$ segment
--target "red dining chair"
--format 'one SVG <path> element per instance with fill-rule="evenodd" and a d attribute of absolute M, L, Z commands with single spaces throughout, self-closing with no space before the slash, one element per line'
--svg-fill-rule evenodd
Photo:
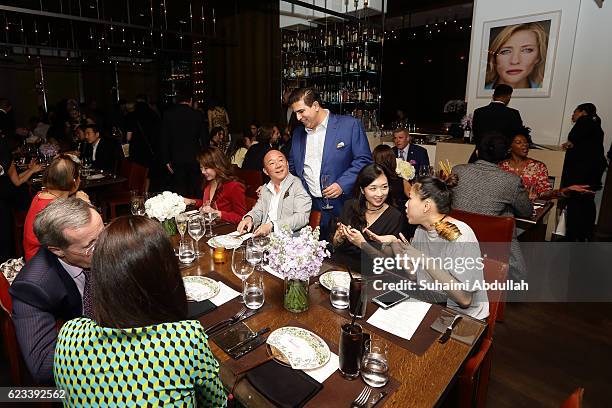
<path fill-rule="evenodd" d="M 4 344 L 5 352 L 9 362 L 10 376 L 13 385 L 18 386 L 24 385 L 29 382 L 29 374 L 22 357 L 17 341 L 14 325 L 12 319 L 12 300 L 9 293 L 9 289 L 10 285 L 5 276 L 0 271 L 0 330 Z"/>
<path fill-rule="evenodd" d="M 515 226 L 515 218 L 507 216 L 493 216 L 473 213 L 456 209 L 452 209 L 450 216 L 464 222 L 470 226 L 478 239 L 482 254 L 492 259 L 508 264 L 510 255 L 510 244 L 513 237 Z M 503 321 L 505 302 L 502 300 L 499 305 L 497 316 L 498 321 Z"/>
<path fill-rule="evenodd" d="M 236 172 L 236 176 L 242 180 L 243 180 L 246 186 L 246 195 L 257 199 L 258 197 L 256 190 L 263 185 L 263 176 L 261 171 L 257 170 L 253 170 L 237 169 Z"/>
<path fill-rule="evenodd" d="M 487 327 L 485 337 L 491 339 L 495 328 L 495 324 L 498 319 L 500 305 L 503 305 L 504 297 L 504 292 L 500 290 L 488 290 L 487 295 L 489 303 L 489 315 L 487 319 Z M 484 280 L 486 283 L 499 282 L 505 282 L 507 277 L 509 267 L 507 263 L 500 262 L 493 259 L 485 258 L 484 261 Z"/>
<path fill-rule="evenodd" d="M 321 216 L 321 212 L 316 210 L 312 210 L 310 214 L 309 220 L 309 224 L 312 229 L 314 229 L 320 225 Z"/>
<path fill-rule="evenodd" d="M 27 215 L 27 211 L 13 211 L 14 219 L 14 233 L 15 249 L 15 253 L 17 258 L 24 256 L 23 240 L 25 219 Z"/>
<path fill-rule="evenodd" d="M 254 198 L 249 196 L 245 196 L 245 200 L 246 210 L 247 212 L 251 210 L 255 205 L 257 203 L 257 199 Z"/>
<path fill-rule="evenodd" d="M 581 408 L 583 404 L 583 400 L 584 388 L 580 387 L 579 387 L 561 404 L 560 408 Z"/>
<path fill-rule="evenodd" d="M 148 168 L 127 160 L 122 160 L 119 175 L 126 178 L 126 182 L 119 186 L 118 188 L 112 189 L 99 197 L 100 201 L 105 203 L 110 210 L 110 221 L 117 217 L 117 207 L 121 205 L 129 205 L 131 200 L 131 191 L 137 191 L 142 194 L 145 191 L 148 174 Z"/>
<path fill-rule="evenodd" d="M 464 366 L 458 380 L 458 406 L 461 408 L 481 408 L 485 406 L 491 367 L 491 348 L 493 343 L 491 338 L 484 338 L 476 354 L 469 359 Z"/>

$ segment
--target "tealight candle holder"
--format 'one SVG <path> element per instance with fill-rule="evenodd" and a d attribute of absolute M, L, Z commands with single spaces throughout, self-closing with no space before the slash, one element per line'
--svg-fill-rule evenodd
<path fill-rule="evenodd" d="M 214 263 L 219 263 L 217 264 L 225 263 L 226 259 L 225 248 L 221 247 L 219 247 L 214 249 L 213 255 L 213 259 Z"/>

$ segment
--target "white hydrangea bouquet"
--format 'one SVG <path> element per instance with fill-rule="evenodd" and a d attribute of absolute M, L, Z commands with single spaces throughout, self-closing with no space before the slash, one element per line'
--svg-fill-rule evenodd
<path fill-rule="evenodd" d="M 145 211 L 147 216 L 159 220 L 168 234 L 173 235 L 177 233 L 176 226 L 174 219 L 175 216 L 185 211 L 186 207 L 183 197 L 175 193 L 164 191 L 163 193 L 148 199 L 145 203 Z"/>
<path fill-rule="evenodd" d="M 398 158 L 396 161 L 396 171 L 397 175 L 404 179 L 408 181 L 413 179 L 416 173 L 413 165 L 408 162 Z"/>
<path fill-rule="evenodd" d="M 269 267 L 281 274 L 285 279 L 285 286 L 284 307 L 293 312 L 301 312 L 307 310 L 309 306 L 308 291 L 310 277 L 316 276 L 319 272 L 324 258 L 330 257 L 330 252 L 326 249 L 327 241 L 319 241 L 319 227 L 313 229 L 309 226 L 305 226 L 296 236 L 290 231 L 282 229 L 273 233 L 267 248 L 268 252 Z"/>

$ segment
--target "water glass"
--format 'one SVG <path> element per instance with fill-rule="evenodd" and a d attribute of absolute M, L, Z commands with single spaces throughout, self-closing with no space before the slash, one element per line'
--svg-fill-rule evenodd
<path fill-rule="evenodd" d="M 349 316 L 359 318 L 364 318 L 366 314 L 367 302 L 367 281 L 363 278 L 359 277 L 355 277 L 350 280 L 349 295 Z"/>
<path fill-rule="evenodd" d="M 377 338 L 371 338 L 365 341 L 365 348 L 361 364 L 361 375 L 365 383 L 373 387 L 382 387 L 386 385 L 389 379 L 388 352 L 387 344 L 381 339 Z"/>
<path fill-rule="evenodd" d="M 245 249 L 246 253 L 246 258 L 248 262 L 254 266 L 258 265 L 261 261 L 263 256 L 263 253 L 261 249 L 253 244 L 253 243 L 248 242 Z"/>
<path fill-rule="evenodd" d="M 179 260 L 181 263 L 188 264 L 194 261 L 196 257 L 194 248 L 193 241 L 188 239 L 189 240 L 181 240 L 179 244 Z"/>
<path fill-rule="evenodd" d="M 204 236 L 205 230 L 205 225 L 204 218 L 200 215 L 194 215 L 189 218 L 188 223 L 188 232 L 191 237 L 195 242 L 195 247 L 196 257 L 201 256 L 199 249 L 199 240 Z"/>
<path fill-rule="evenodd" d="M 257 309 L 261 307 L 264 303 L 265 299 L 264 290 L 264 284 L 262 274 L 256 273 L 248 277 L 244 282 L 244 286 L 243 299 L 246 307 L 250 309 Z"/>
<path fill-rule="evenodd" d="M 330 292 L 330 301 L 333 307 L 337 309 L 345 309 L 349 307 L 349 288 L 341 286 L 333 286 Z"/>

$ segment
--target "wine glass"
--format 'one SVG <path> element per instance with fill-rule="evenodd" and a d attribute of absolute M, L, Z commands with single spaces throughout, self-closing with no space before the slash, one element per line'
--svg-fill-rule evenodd
<path fill-rule="evenodd" d="M 90 175 L 90 170 L 92 166 L 92 163 L 91 158 L 87 157 L 82 158 L 83 176 L 87 177 L 88 176 Z"/>
<path fill-rule="evenodd" d="M 190 217 L 188 221 L 188 232 L 191 237 L 195 242 L 195 256 L 200 258 L 201 254 L 199 248 L 199 241 L 204 235 L 206 227 L 204 219 L 201 215 L 197 214 Z"/>
<path fill-rule="evenodd" d="M 255 246 L 256 250 L 260 251 L 262 254 L 262 258 L 260 264 L 264 263 L 264 265 L 267 261 L 267 248 L 270 242 L 270 240 L 269 236 L 256 236 L 251 239 L 252 244 Z"/>
<path fill-rule="evenodd" d="M 329 174 L 325 174 L 321 176 L 321 184 L 322 190 L 326 189 L 328 187 L 332 184 L 331 181 L 331 177 Z M 325 205 L 321 207 L 321 209 L 326 210 L 330 210 L 334 208 L 329 202 L 329 198 L 325 197 L 326 204 Z"/>
<path fill-rule="evenodd" d="M 253 273 L 254 269 L 254 265 L 249 262 L 247 258 L 247 252 L 245 246 L 241 246 L 234 249 L 232 256 L 232 270 L 234 274 L 241 280 L 242 284 L 242 294 L 244 295 L 245 280 Z M 244 300 L 241 296 L 240 303 L 244 303 Z"/>
<path fill-rule="evenodd" d="M 255 267 L 261 263 L 263 256 L 263 251 L 252 242 L 248 242 L 246 246 L 246 255 L 247 261 L 253 265 Z"/>
<path fill-rule="evenodd" d="M 204 236 L 209 237 L 213 237 L 216 235 L 213 231 L 213 224 L 214 220 L 218 217 L 217 207 L 215 203 L 208 200 L 205 201 L 199 211 L 204 215 L 206 221 L 210 226 L 210 231 Z"/>
<path fill-rule="evenodd" d="M 181 237 L 181 243 L 184 239 L 184 237 L 187 227 L 188 217 L 184 214 L 179 214 L 175 216 L 175 220 L 177 227 L 179 233 Z"/>
<path fill-rule="evenodd" d="M 134 215 L 145 215 L 145 204 L 144 197 L 137 192 L 139 191 L 132 191 L 131 198 L 131 213 Z"/>

